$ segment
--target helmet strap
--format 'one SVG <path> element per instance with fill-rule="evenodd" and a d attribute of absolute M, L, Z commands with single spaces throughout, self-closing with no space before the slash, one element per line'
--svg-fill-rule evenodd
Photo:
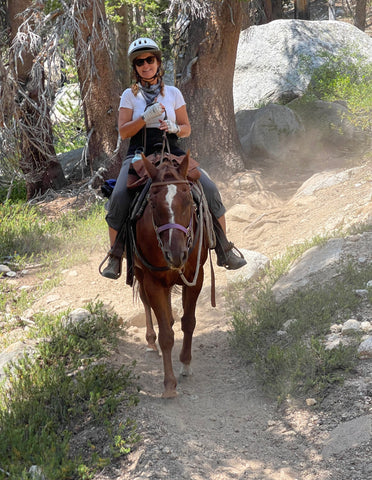
<path fill-rule="evenodd" d="M 159 73 L 160 69 L 160 67 L 159 67 L 155 75 L 149 79 L 146 79 L 146 80 L 142 77 L 140 76 L 137 70 L 135 70 L 138 81 L 144 81 L 147 87 L 148 86 L 152 84 L 150 82 L 156 78 L 160 79 Z"/>

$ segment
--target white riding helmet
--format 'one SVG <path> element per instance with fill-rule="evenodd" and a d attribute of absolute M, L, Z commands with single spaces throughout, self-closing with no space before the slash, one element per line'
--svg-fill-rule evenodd
<path fill-rule="evenodd" d="M 157 53 L 162 54 L 156 42 L 151 39 L 142 37 L 136 40 L 131 43 L 128 50 L 128 57 L 131 64 L 135 58 L 141 54 L 145 52 Z"/>

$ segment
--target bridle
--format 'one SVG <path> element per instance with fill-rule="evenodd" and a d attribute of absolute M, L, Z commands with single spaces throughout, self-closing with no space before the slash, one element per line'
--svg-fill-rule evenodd
<path fill-rule="evenodd" d="M 193 280 L 189 282 L 184 275 L 182 269 L 179 269 L 178 272 L 184 284 L 190 287 L 195 286 L 199 275 L 200 266 L 200 262 L 204 232 L 203 209 L 203 205 L 201 201 L 195 214 L 199 217 L 195 234 L 193 236 L 193 218 L 194 214 L 191 215 L 189 226 L 185 227 L 179 224 L 174 223 L 170 223 L 159 226 L 156 225 L 152 216 L 152 221 L 163 257 L 166 258 L 163 245 L 159 235 L 163 231 L 168 230 L 172 228 L 180 230 L 188 236 L 188 257 L 191 253 L 199 239 L 196 268 Z M 131 227 L 130 229 L 133 247 L 136 255 L 143 265 L 150 270 L 155 271 L 167 271 L 171 269 L 168 265 L 161 267 L 155 266 L 147 261 L 138 249 L 135 239 L 133 230 Z M 186 180 L 174 180 L 167 182 L 159 182 L 151 183 L 150 188 L 153 186 L 167 186 L 173 184 L 191 184 Z"/>
<path fill-rule="evenodd" d="M 193 241 L 193 214 L 191 214 L 189 223 L 188 227 L 184 227 L 184 226 L 177 223 L 170 223 L 164 224 L 160 226 L 156 225 L 152 214 L 152 221 L 153 225 L 158 241 L 159 247 L 162 251 L 164 257 L 165 257 L 164 246 L 162 241 L 160 237 L 160 233 L 172 229 L 176 229 L 182 231 L 186 235 L 187 241 L 187 247 L 190 251 Z M 155 182 L 150 185 L 150 191 L 153 187 L 170 186 L 168 185 L 179 184 L 190 185 L 187 180 L 176 180 L 169 182 Z"/>

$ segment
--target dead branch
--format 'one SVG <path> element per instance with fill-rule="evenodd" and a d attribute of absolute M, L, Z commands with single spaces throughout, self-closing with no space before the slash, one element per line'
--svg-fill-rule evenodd
<path fill-rule="evenodd" d="M 46 140 L 50 135 L 50 124 L 44 120 L 49 117 L 49 112 L 59 85 L 59 67 L 66 39 L 73 39 L 77 51 L 76 62 L 89 67 L 86 84 L 80 87 L 86 96 L 90 95 L 90 80 L 98 75 L 93 52 L 92 45 L 97 49 L 105 47 L 110 52 L 110 47 L 108 25 L 100 21 L 100 6 L 98 0 L 91 0 L 94 27 L 89 38 L 83 38 L 82 27 L 85 23 L 85 3 L 78 0 L 61 0 L 57 10 L 45 14 L 43 2 L 35 3 L 22 13 L 22 22 L 9 50 L 9 63 L 5 65 L 0 57 L 0 126 L 2 126 L 0 148 L 0 170 L 2 174 L 11 164 L 14 168 L 21 160 L 19 153 L 20 147 L 16 140 L 29 142 L 31 147 L 42 156 L 46 157 L 50 156 L 50 146 Z M 33 55 L 33 65 L 28 80 L 23 84 L 17 82 L 17 66 L 22 60 L 25 53 Z M 35 165 L 35 176 L 39 175 L 37 165 Z"/>

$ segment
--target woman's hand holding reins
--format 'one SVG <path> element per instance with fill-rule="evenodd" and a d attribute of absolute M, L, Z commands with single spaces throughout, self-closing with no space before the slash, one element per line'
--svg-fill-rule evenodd
<path fill-rule="evenodd" d="M 160 130 L 164 130 L 169 133 L 172 134 L 176 134 L 176 135 L 180 132 L 180 128 L 179 125 L 171 120 L 159 120 L 160 124 Z"/>
<path fill-rule="evenodd" d="M 160 103 L 156 103 L 152 105 L 143 113 L 142 118 L 146 123 L 150 120 L 151 120 L 159 116 L 165 111 L 165 107 L 161 104 Z"/>

